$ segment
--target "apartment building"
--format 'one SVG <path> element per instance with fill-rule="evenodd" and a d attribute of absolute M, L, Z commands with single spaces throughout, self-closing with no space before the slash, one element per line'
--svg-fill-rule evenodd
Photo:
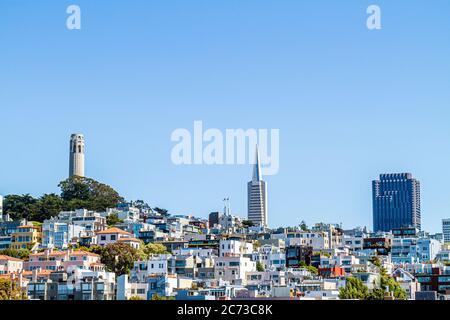
<path fill-rule="evenodd" d="M 55 251 L 52 249 L 46 249 L 45 251 L 37 253 L 31 254 L 30 253 L 29 260 L 24 262 L 23 266 L 25 270 L 29 271 L 38 270 L 63 271 L 69 271 L 74 269 L 95 270 L 103 270 L 104 266 L 100 262 L 100 256 L 96 254 L 84 251 L 76 251 L 72 250 L 60 251 Z"/>
<path fill-rule="evenodd" d="M 10 248 L 15 250 L 26 249 L 32 249 L 38 246 L 42 242 L 42 237 L 41 228 L 36 226 L 27 225 L 17 226 L 17 231 L 13 232 L 11 236 L 11 241 Z"/>
<path fill-rule="evenodd" d="M 232 284 L 246 284 L 246 273 L 256 271 L 256 263 L 249 258 L 241 256 L 223 256 L 215 259 L 215 270 L 214 268 L 215 279 L 220 279 L 231 283 Z"/>

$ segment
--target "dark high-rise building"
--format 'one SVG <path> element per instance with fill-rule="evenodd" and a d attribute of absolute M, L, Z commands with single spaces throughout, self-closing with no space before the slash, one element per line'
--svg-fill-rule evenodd
<path fill-rule="evenodd" d="M 401 173 L 399 174 L 380 174 L 380 180 L 372 181 L 373 201 L 373 223 L 374 231 L 383 231 L 390 232 L 393 228 L 413 227 L 421 229 L 421 216 L 420 193 L 420 182 L 412 177 L 411 173 Z"/>
<path fill-rule="evenodd" d="M 209 227 L 212 228 L 215 226 L 213 225 L 218 225 L 219 223 L 220 217 L 222 215 L 218 212 L 211 212 L 209 215 Z"/>

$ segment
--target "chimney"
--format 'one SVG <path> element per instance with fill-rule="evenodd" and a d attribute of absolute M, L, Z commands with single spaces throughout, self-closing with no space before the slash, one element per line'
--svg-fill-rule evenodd
<path fill-rule="evenodd" d="M 32 272 L 32 282 L 35 282 L 33 283 L 37 282 L 37 279 L 38 269 L 34 269 Z"/>

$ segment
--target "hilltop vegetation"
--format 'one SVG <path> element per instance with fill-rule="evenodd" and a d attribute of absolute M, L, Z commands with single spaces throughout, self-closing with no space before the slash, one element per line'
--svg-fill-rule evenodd
<path fill-rule="evenodd" d="M 95 211 L 104 211 L 108 208 L 114 207 L 125 200 L 112 187 L 89 178 L 75 176 L 59 183 L 58 187 L 61 189 L 61 194 L 45 194 L 38 198 L 35 198 L 29 194 L 21 195 L 7 195 L 4 199 L 4 213 L 9 214 L 12 220 L 26 219 L 30 221 L 42 222 L 47 219 L 57 216 L 60 211 L 68 211 L 82 208 Z"/>

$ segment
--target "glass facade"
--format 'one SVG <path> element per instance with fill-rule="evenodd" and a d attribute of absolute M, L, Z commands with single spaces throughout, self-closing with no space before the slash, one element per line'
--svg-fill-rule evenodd
<path fill-rule="evenodd" d="M 380 180 L 376 180 L 372 182 L 373 200 L 373 217 L 374 231 L 381 231 L 390 232 L 392 229 L 406 227 L 414 227 L 420 230 L 421 226 L 420 186 L 420 182 L 412 177 L 411 173 L 402 173 L 398 174 L 384 174 L 380 175 Z"/>

